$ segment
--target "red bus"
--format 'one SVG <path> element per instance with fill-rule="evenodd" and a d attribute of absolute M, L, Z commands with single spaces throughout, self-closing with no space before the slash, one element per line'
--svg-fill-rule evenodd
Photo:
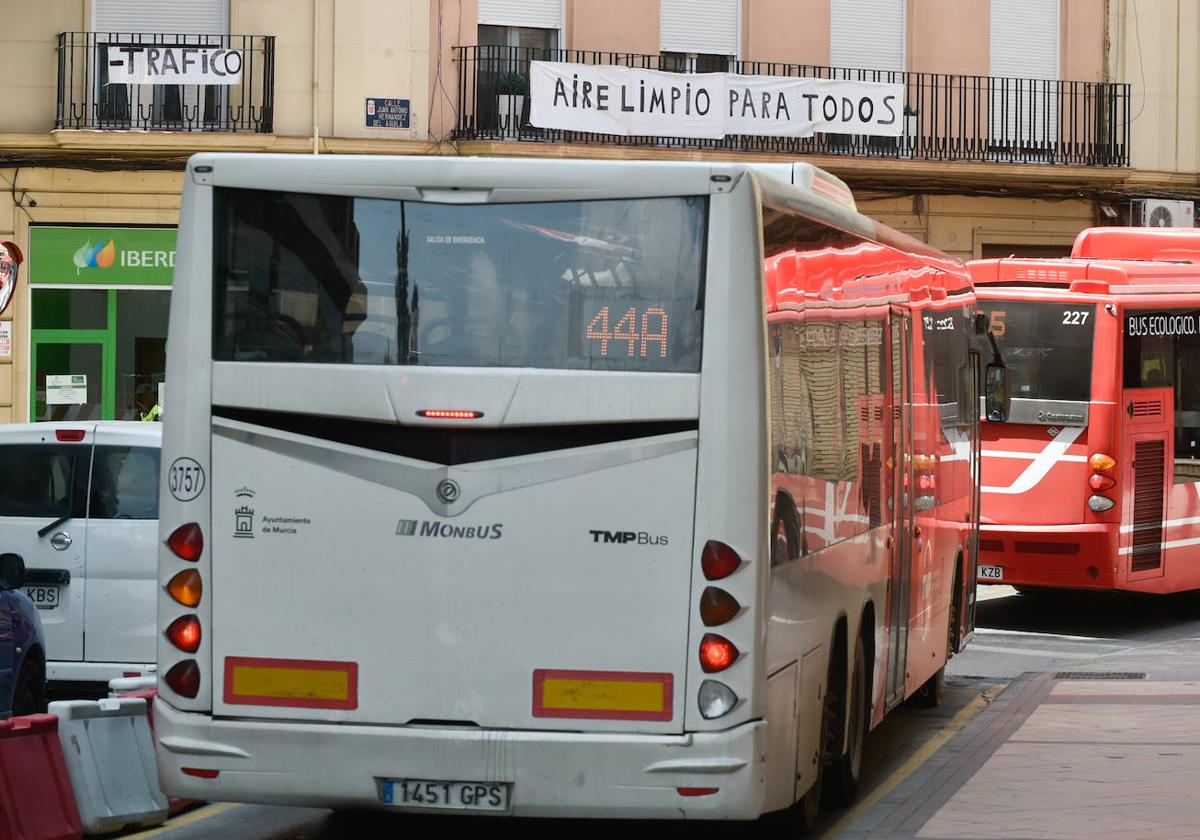
<path fill-rule="evenodd" d="M 1006 416 L 1000 411 L 984 412 L 980 582 L 1010 584 L 1022 591 L 1040 588 L 1110 589 L 1168 593 L 1200 588 L 1200 357 L 1200 267 L 1190 260 L 1200 257 L 1200 238 L 1192 231 L 1103 228 L 1082 232 L 1070 259 L 997 259 L 971 262 L 969 268 L 998 353 L 1009 371 L 1011 400 Z"/>
<path fill-rule="evenodd" d="M 772 473 L 775 533 L 774 565 L 801 560 L 790 575 L 866 593 L 869 616 L 863 620 L 878 629 L 868 640 L 867 662 L 874 658 L 870 727 L 908 697 L 934 705 L 946 661 L 966 645 L 974 624 L 977 543 L 979 422 L 978 354 L 973 348 L 978 322 L 970 279 L 961 265 L 907 239 L 881 228 L 869 243 L 848 238 L 773 252 L 768 222 L 765 278 L 768 306 Z M 773 598 L 790 599 L 787 575 L 777 577 Z"/>

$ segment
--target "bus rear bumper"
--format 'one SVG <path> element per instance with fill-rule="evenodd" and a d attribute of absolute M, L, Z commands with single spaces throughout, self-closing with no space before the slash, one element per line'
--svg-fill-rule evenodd
<path fill-rule="evenodd" d="M 158 772 L 164 791 L 180 798 L 353 809 L 412 810 L 383 803 L 384 781 L 403 779 L 508 784 L 511 816 L 637 818 L 754 819 L 762 812 L 765 793 L 767 724 L 759 720 L 723 732 L 662 735 L 397 727 L 211 719 L 208 715 L 182 712 L 157 699 L 154 707 Z M 207 775 L 219 771 L 212 779 L 185 773 L 184 767 Z"/>
<path fill-rule="evenodd" d="M 1117 589 L 1118 523 L 1095 524 L 1042 526 L 984 525 L 980 529 L 979 582 L 1034 587 L 1052 587 L 1082 589 Z M 986 577 L 984 567 L 1001 567 L 1000 579 Z"/>

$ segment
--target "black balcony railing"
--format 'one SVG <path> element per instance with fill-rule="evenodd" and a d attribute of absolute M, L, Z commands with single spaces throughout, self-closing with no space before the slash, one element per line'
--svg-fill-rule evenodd
<path fill-rule="evenodd" d="M 114 129 L 269 133 L 273 131 L 274 57 L 274 36 L 75 32 L 63 32 L 58 37 L 58 80 L 56 129 Z M 240 82 L 234 85 L 195 84 L 191 85 L 125 84 L 109 83 L 109 47 L 193 47 L 241 51 L 243 64 Z"/>
<path fill-rule="evenodd" d="M 642 146 L 945 161 L 1049 164 L 1109 167 L 1129 166 L 1130 86 L 1122 84 L 852 69 L 749 61 L 731 61 L 729 71 L 740 74 L 820 78 L 903 84 L 905 89 L 904 134 L 898 138 L 823 133 L 807 138 L 752 136 L 727 136 L 721 141 L 655 136 L 628 137 L 538 128 L 529 125 L 529 98 L 510 97 L 514 72 L 528 79 L 531 60 L 626 66 L 654 70 L 679 68 L 662 66 L 658 55 L 482 46 L 457 47 L 459 67 L 458 118 L 455 135 L 459 139 L 488 139 Z"/>

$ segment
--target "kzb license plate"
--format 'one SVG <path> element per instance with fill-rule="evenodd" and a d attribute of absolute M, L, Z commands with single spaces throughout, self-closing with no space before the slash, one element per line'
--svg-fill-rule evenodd
<path fill-rule="evenodd" d="M 59 597 L 60 589 L 58 586 L 46 585 L 33 585 L 25 587 L 24 591 L 33 603 L 38 609 L 47 610 L 56 609 L 59 605 Z"/>
<path fill-rule="evenodd" d="M 1003 577 L 1003 568 L 999 566 L 985 565 L 978 566 L 978 580 L 1002 581 Z"/>
<path fill-rule="evenodd" d="M 509 807 L 509 783 L 486 783 L 403 779 L 399 780 L 385 780 L 383 787 L 383 800 L 385 804 L 410 807 L 465 810 L 507 811 Z"/>

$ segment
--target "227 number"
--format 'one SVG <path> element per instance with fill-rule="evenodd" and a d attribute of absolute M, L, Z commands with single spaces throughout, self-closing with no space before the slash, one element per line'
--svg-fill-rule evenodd
<path fill-rule="evenodd" d="M 600 356 L 609 356 L 609 343 L 614 342 L 626 343 L 628 357 L 647 358 L 649 345 L 658 343 L 658 356 L 666 358 L 668 350 L 668 314 L 660 307 L 648 307 L 642 312 L 639 320 L 637 309 L 632 307 L 625 311 L 610 329 L 611 314 L 608 306 L 603 306 L 591 320 L 587 327 L 586 336 L 589 341 L 600 341 Z"/>
<path fill-rule="evenodd" d="M 1086 311 L 1067 310 L 1063 312 L 1062 325 L 1085 325 L 1090 312 Z"/>

